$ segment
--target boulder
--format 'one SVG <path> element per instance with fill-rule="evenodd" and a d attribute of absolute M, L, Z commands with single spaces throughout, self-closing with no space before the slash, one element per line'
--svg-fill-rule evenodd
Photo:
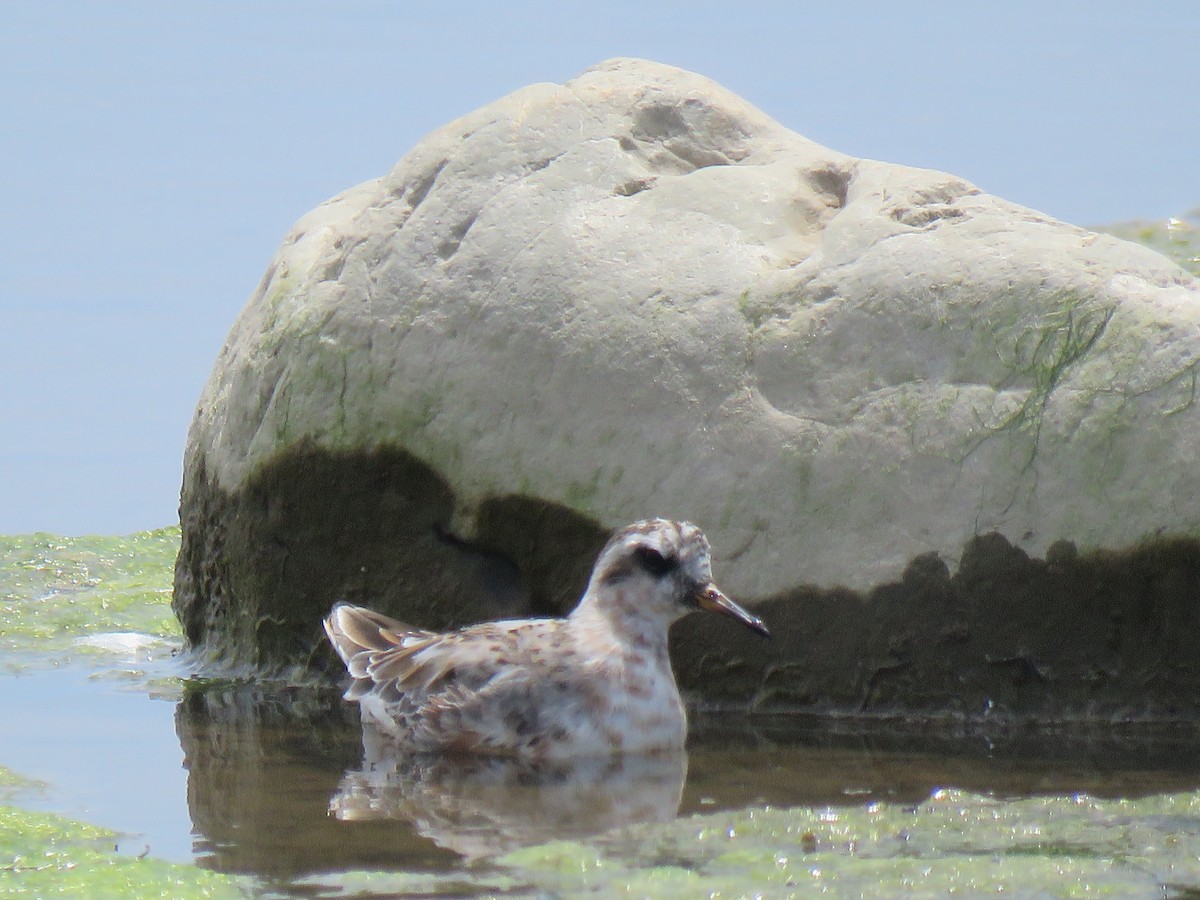
<path fill-rule="evenodd" d="M 353 599 L 429 628 L 493 617 L 566 612 L 579 592 L 607 530 L 650 515 L 690 519 L 709 533 L 718 583 L 746 603 L 811 594 L 864 597 L 932 560 L 953 560 L 991 532 L 1028 562 L 1063 540 L 1088 551 L 1129 548 L 1161 534 L 1183 539 L 1200 534 L 1200 410 L 1195 403 L 1200 352 L 1200 287 L 1192 277 L 1153 250 L 1063 223 L 995 197 L 952 175 L 847 156 L 809 141 L 702 76 L 650 62 L 617 58 L 566 83 L 531 85 L 431 133 L 389 173 L 323 203 L 295 224 L 232 330 L 197 407 L 186 446 L 175 606 L 190 641 L 229 663 L 313 662 L 320 617 L 336 599 Z M 805 606 L 770 604 L 777 617 L 805 618 Z M 711 635 L 688 624 L 676 640 L 685 655 L 688 635 Z M 779 641 L 772 651 L 783 666 L 794 649 Z"/>

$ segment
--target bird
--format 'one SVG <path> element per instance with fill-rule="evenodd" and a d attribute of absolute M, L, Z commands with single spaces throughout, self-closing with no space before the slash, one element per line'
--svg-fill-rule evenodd
<path fill-rule="evenodd" d="M 686 521 L 648 519 L 616 530 L 598 556 L 582 599 L 566 618 L 509 620 L 478 624 L 444 633 L 418 629 L 374 611 L 344 602 L 336 603 L 323 624 L 329 639 L 352 678 L 344 699 L 358 703 L 364 728 L 373 728 L 413 753 L 510 757 L 534 763 L 582 757 L 672 751 L 684 747 L 688 719 L 668 657 L 668 629 L 674 621 L 698 609 L 725 615 L 763 637 L 771 636 L 763 621 L 729 598 L 713 583 L 709 542 L 699 527 Z"/>

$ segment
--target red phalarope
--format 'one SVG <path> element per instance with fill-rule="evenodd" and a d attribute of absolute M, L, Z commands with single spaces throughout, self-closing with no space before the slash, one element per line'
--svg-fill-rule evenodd
<path fill-rule="evenodd" d="M 682 748 L 686 734 L 686 715 L 667 654 L 669 625 L 696 608 L 724 614 L 764 637 L 770 636 L 763 622 L 724 595 L 712 582 L 709 543 L 699 528 L 689 523 L 657 519 L 636 523 L 616 532 L 599 556 L 586 591 L 575 610 L 563 619 L 514 620 L 480 624 L 445 634 L 419 630 L 372 611 L 337 603 L 323 625 L 354 680 L 345 697 L 360 704 L 363 721 L 415 751 L 500 755 L 536 761 L 622 753 L 644 753 Z"/>

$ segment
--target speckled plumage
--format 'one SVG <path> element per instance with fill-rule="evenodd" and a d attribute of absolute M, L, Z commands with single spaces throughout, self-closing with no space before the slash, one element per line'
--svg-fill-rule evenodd
<path fill-rule="evenodd" d="M 345 697 L 360 704 L 364 721 L 415 750 L 512 756 L 533 760 L 619 753 L 643 753 L 683 747 L 687 719 L 667 655 L 667 633 L 671 622 L 698 608 L 724 613 L 766 637 L 763 623 L 727 598 L 713 585 L 707 538 L 692 524 L 658 519 L 640 522 L 618 531 L 600 554 L 583 598 L 567 618 L 486 623 L 443 634 L 418 630 L 367 609 L 338 603 L 324 622 L 327 634 L 354 679 Z"/>

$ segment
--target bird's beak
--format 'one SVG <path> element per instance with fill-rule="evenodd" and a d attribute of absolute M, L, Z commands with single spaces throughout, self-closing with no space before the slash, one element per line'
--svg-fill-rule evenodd
<path fill-rule="evenodd" d="M 761 619 L 755 616 L 729 598 L 711 583 L 699 589 L 695 596 L 697 604 L 701 609 L 726 615 L 738 620 L 751 630 L 764 637 L 770 638 L 770 633 Z"/>

